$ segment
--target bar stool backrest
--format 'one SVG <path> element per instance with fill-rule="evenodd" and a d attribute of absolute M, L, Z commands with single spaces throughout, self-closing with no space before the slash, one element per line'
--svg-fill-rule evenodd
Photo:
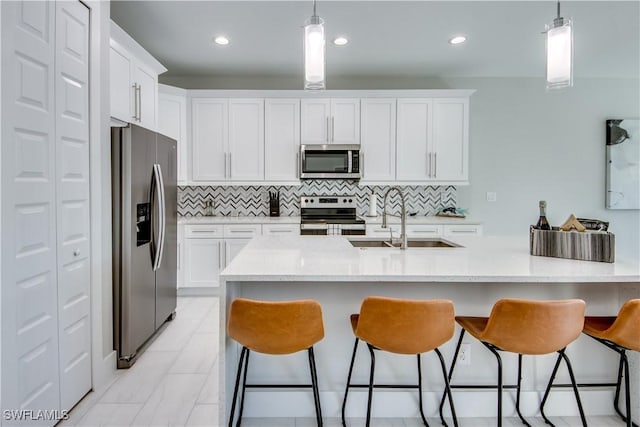
<path fill-rule="evenodd" d="M 619 345 L 632 350 L 640 351 L 640 299 L 633 299 L 626 302 L 621 308 L 616 319 L 607 332 L 607 336 L 611 337 L 611 341 Z"/>
<path fill-rule="evenodd" d="M 455 316 L 453 302 L 448 300 L 411 300 L 372 296 L 365 299 L 361 306 L 357 328 L 355 333 L 357 337 L 376 347 L 386 351 L 402 354 L 418 354 L 433 350 L 449 340 L 454 334 Z"/>
<path fill-rule="evenodd" d="M 233 301 L 230 308 L 228 327 L 228 335 L 237 342 L 253 351 L 268 354 L 289 354 L 307 349 L 324 338 L 324 330 L 321 306 L 317 301 L 311 300 L 281 301 L 276 302 L 266 301 L 261 301 L 239 298 Z"/>
<path fill-rule="evenodd" d="M 561 350 L 580 336 L 584 323 L 585 301 L 578 299 L 573 299 L 549 301 L 540 301 L 516 299 L 503 299 L 496 302 L 493 308 L 486 327 L 482 334 L 481 339 L 494 345 L 503 350 L 521 354 L 535 355 L 548 354 Z"/>

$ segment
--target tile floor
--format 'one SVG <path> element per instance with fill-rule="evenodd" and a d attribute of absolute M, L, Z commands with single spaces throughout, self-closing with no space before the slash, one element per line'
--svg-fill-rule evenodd
<path fill-rule="evenodd" d="M 214 374 L 218 356 L 218 314 L 219 300 L 215 297 L 184 297 L 178 299 L 177 314 L 131 369 L 118 371 L 115 380 L 101 393 L 90 392 L 71 412 L 69 419 L 60 423 L 59 427 L 138 426 L 218 426 L 218 400 L 217 379 Z M 250 427 L 282 427 L 315 426 L 315 418 L 245 418 L 242 425 Z M 389 427 L 409 427 L 422 425 L 418 418 L 374 419 L 371 425 Z M 624 426 L 623 422 L 614 416 L 608 417 L 589 417 L 589 425 L 595 427 Z M 489 418 L 475 419 L 461 417 L 459 425 L 471 427 L 494 426 L 496 420 Z M 556 426 L 581 426 L 580 419 L 576 417 L 551 418 Z M 504 420 L 505 427 L 522 425 L 517 417 Z M 342 426 L 338 418 L 325 420 L 325 426 L 330 427 Z M 542 419 L 531 418 L 531 426 L 545 426 Z M 364 419 L 351 419 L 349 425 L 364 426 Z M 432 426 L 440 425 L 439 419 L 428 419 Z"/>

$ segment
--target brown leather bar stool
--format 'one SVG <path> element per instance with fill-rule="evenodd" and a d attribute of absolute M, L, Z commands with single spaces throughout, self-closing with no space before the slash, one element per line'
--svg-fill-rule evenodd
<path fill-rule="evenodd" d="M 524 424 L 530 426 L 520 412 L 519 405 L 523 355 L 542 355 L 557 352 L 558 356 L 542 401 L 540 409 L 543 417 L 548 424 L 553 425 L 544 414 L 544 407 L 561 361 L 564 360 L 568 369 L 583 425 L 587 425 L 570 361 L 565 352 L 565 347 L 580 336 L 584 322 L 585 302 L 577 299 L 550 301 L 539 301 L 516 299 L 503 299 L 496 302 L 489 317 L 473 317 L 457 316 L 456 321 L 462 328 L 449 373 L 449 381 L 451 379 L 465 332 L 469 333 L 489 349 L 496 356 L 498 367 L 497 401 L 498 417 L 498 426 L 502 426 L 502 394 L 503 386 L 501 357 L 498 351 L 504 351 L 518 354 L 518 372 L 516 406 L 517 413 Z M 451 388 L 496 388 L 495 386 L 477 385 L 451 385 Z M 443 395 L 440 406 L 441 412 L 447 395 Z"/>
<path fill-rule="evenodd" d="M 627 426 L 639 427 L 632 422 L 629 377 L 629 364 L 625 351 L 640 351 L 640 299 L 633 299 L 626 302 L 621 308 L 617 317 L 602 317 L 586 316 L 583 332 L 619 354 L 620 358 L 614 403 L 615 410 L 625 422 Z M 624 368 L 626 417 L 619 408 L 619 400 L 622 378 Z"/>
<path fill-rule="evenodd" d="M 424 425 L 428 425 L 423 409 L 421 354 L 434 350 L 438 355 L 445 384 L 445 392 L 449 394 L 451 411 L 455 427 L 458 425 L 443 358 L 438 347 L 451 339 L 454 333 L 454 304 L 448 300 L 412 300 L 381 297 L 368 297 L 362 302 L 360 313 L 351 315 L 351 326 L 356 337 L 348 375 L 342 409 L 342 424 L 346 426 L 345 412 L 349 388 L 368 388 L 368 399 L 366 425 L 370 424 L 373 388 L 417 388 L 419 393 L 419 408 Z M 418 384 L 403 385 L 374 384 L 375 358 L 375 350 L 383 350 L 392 353 L 417 356 Z M 366 342 L 371 358 L 369 384 L 351 384 L 351 378 L 359 340 Z"/>
<path fill-rule="evenodd" d="M 240 426 L 244 406 L 245 388 L 312 388 L 317 422 L 318 426 L 323 426 L 313 345 L 324 338 L 324 330 L 321 306 L 317 301 L 307 300 L 268 302 L 238 298 L 233 301 L 230 308 L 228 327 L 228 335 L 243 346 L 242 347 L 235 383 L 232 407 L 229 422 L 229 427 L 233 425 L 237 397 L 241 374 L 244 369 L 238 420 L 236 425 Z M 310 370 L 311 384 L 247 384 L 247 374 L 250 352 L 254 351 L 271 355 L 282 355 L 295 353 L 307 349 Z"/>

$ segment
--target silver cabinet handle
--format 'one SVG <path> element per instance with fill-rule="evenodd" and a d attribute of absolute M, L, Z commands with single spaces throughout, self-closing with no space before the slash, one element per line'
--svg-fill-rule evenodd
<path fill-rule="evenodd" d="M 359 171 L 362 178 L 366 178 L 364 173 L 365 165 L 364 157 L 364 153 L 365 152 L 361 151 L 359 157 L 360 162 L 359 167 L 360 170 Z"/>
<path fill-rule="evenodd" d="M 231 158 L 232 154 L 230 151 L 228 155 L 229 167 L 229 177 L 231 180 L 232 176 L 232 162 Z"/>
<path fill-rule="evenodd" d="M 326 120 L 326 137 L 325 139 L 328 144 L 329 140 L 329 118 L 327 115 Z"/>
<path fill-rule="evenodd" d="M 137 101 L 138 107 L 138 121 L 140 122 L 142 121 L 141 112 L 142 114 L 141 97 L 141 85 L 138 85 L 137 91 L 138 99 L 138 103 Z"/>
<path fill-rule="evenodd" d="M 138 119 L 137 115 L 138 109 L 137 102 L 138 104 L 137 89 L 137 85 L 135 82 L 132 86 L 133 92 L 133 114 L 132 119 L 136 120 Z"/>
<path fill-rule="evenodd" d="M 227 168 L 227 154 L 225 151 L 224 156 L 224 178 L 227 178 L 227 173 L 228 175 Z"/>
<path fill-rule="evenodd" d="M 427 165 L 426 170 L 428 178 L 429 177 L 431 177 L 431 154 L 429 151 L 427 154 Z"/>
<path fill-rule="evenodd" d="M 271 234 L 280 233 L 292 233 L 295 231 L 291 229 L 271 229 L 273 230 L 269 230 L 270 235 Z"/>
<path fill-rule="evenodd" d="M 298 179 L 300 174 L 299 169 L 300 171 L 300 162 L 299 157 L 299 153 L 297 150 L 296 155 L 296 170 L 295 179 Z"/>
<path fill-rule="evenodd" d="M 231 234 L 232 233 L 252 233 L 256 230 L 252 229 L 236 229 L 234 230 L 229 230 Z"/>
<path fill-rule="evenodd" d="M 221 241 L 218 241 L 217 243 L 219 255 L 219 266 L 218 271 L 222 270 L 223 266 L 222 251 L 221 245 Z"/>
<path fill-rule="evenodd" d="M 331 119 L 331 140 L 332 142 L 335 141 L 335 117 L 332 116 Z"/>
<path fill-rule="evenodd" d="M 437 152 L 435 152 L 433 156 L 434 173 L 433 174 L 434 177 L 437 177 Z"/>

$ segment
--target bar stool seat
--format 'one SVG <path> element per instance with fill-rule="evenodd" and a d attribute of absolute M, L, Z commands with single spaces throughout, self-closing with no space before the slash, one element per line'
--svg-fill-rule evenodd
<path fill-rule="evenodd" d="M 238 420 L 236 425 L 240 427 L 244 405 L 245 388 L 312 388 L 318 426 L 322 426 L 322 420 L 316 367 L 313 346 L 325 337 L 321 306 L 317 301 L 311 300 L 281 301 L 276 302 L 251 300 L 237 297 L 232 303 L 229 312 L 228 335 L 242 346 L 235 383 L 234 392 L 229 423 L 229 427 L 233 425 L 237 398 L 241 375 L 243 377 Z M 310 370 L 311 384 L 247 384 L 247 375 L 250 351 L 272 355 L 282 355 L 295 353 L 307 349 Z"/>
<path fill-rule="evenodd" d="M 621 308 L 617 316 L 589 316 L 585 317 L 583 332 L 619 354 L 620 358 L 614 403 L 615 410 L 628 426 L 638 426 L 631 419 L 631 409 L 629 375 L 629 366 L 626 351 L 640 351 L 640 299 L 633 299 L 626 302 Z M 625 379 L 625 389 L 626 415 L 619 408 L 619 401 L 623 371 Z"/>
<path fill-rule="evenodd" d="M 406 388 L 417 389 L 419 394 L 419 410 L 424 424 L 428 426 L 423 408 L 421 354 L 433 350 L 439 357 L 445 385 L 445 392 L 449 394 L 451 411 L 454 424 L 458 425 L 448 383 L 444 361 L 438 347 L 451 339 L 454 332 L 454 307 L 452 302 L 447 300 L 412 300 L 382 297 L 368 297 L 362 302 L 360 313 L 350 315 L 350 324 L 356 338 L 350 365 L 342 408 L 342 424 L 346 427 L 346 406 L 349 389 L 355 387 L 368 388 L 368 399 L 366 425 L 370 426 L 373 388 Z M 418 384 L 374 384 L 375 360 L 375 351 L 385 351 L 396 354 L 417 355 Z M 366 343 L 371 357 L 369 384 L 350 384 L 358 346 L 360 339 Z"/>
<path fill-rule="evenodd" d="M 576 399 L 583 423 L 586 427 L 586 422 L 579 396 L 578 390 L 569 359 L 565 352 L 566 346 L 578 338 L 583 327 L 585 303 L 581 300 L 538 301 L 517 299 L 503 299 L 496 302 L 489 317 L 456 316 L 455 320 L 462 328 L 449 373 L 448 379 L 451 380 L 464 335 L 467 332 L 478 340 L 493 353 L 497 360 L 498 366 L 498 426 L 502 426 L 502 362 L 499 350 L 518 354 L 518 374 L 516 404 L 517 413 L 525 425 L 529 425 L 520 412 L 519 406 L 521 385 L 522 355 L 542 355 L 557 352 L 558 356 L 540 407 L 541 413 L 546 422 L 551 424 L 544 413 L 544 407 L 561 360 L 565 361 L 570 375 Z M 451 385 L 451 388 L 485 388 L 489 386 L 467 385 Z M 447 396 L 443 394 L 440 406 L 441 412 Z"/>

